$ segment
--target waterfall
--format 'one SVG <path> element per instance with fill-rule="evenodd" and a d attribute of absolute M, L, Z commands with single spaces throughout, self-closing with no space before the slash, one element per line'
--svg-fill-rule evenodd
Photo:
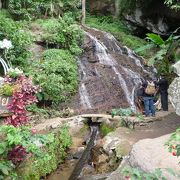
<path fill-rule="evenodd" d="M 81 104 L 82 104 L 83 108 L 92 108 L 91 102 L 90 102 L 88 93 L 85 85 L 84 82 L 81 82 L 81 84 L 79 88 L 79 92 Z M 86 74 L 84 65 L 80 62 L 82 61 L 78 61 L 79 65 L 79 69 L 81 78 L 81 80 L 85 80 L 87 78 L 87 74 Z"/>
<path fill-rule="evenodd" d="M 134 97 L 134 90 L 130 91 L 127 85 L 126 81 L 121 74 L 118 69 L 118 64 L 114 58 L 109 54 L 108 53 L 108 49 L 104 44 L 104 43 L 99 40 L 95 37 L 90 34 L 91 33 L 86 33 L 94 42 L 96 48 L 96 52 L 95 52 L 98 58 L 100 63 L 104 65 L 108 65 L 112 67 L 112 69 L 117 77 L 118 77 L 121 87 L 123 90 L 127 101 L 132 109 L 135 110 Z M 131 79 L 137 78 L 140 82 L 140 76 L 134 72 L 133 73 L 130 69 L 124 68 L 123 68 L 126 72 L 127 76 L 130 76 Z M 106 32 L 106 37 L 107 35 L 109 40 L 110 38 L 114 43 L 118 50 L 119 50 L 121 54 L 122 52 L 121 48 L 117 45 L 116 40 L 111 34 L 107 33 Z"/>
<path fill-rule="evenodd" d="M 83 106 L 83 108 L 92 108 L 89 98 L 88 93 L 86 87 L 84 83 L 83 82 L 80 86 L 79 90 L 81 103 Z"/>
<path fill-rule="evenodd" d="M 87 28 L 86 37 L 83 46 L 84 51 L 79 58 L 79 69 L 80 79 L 79 94 L 77 97 L 77 103 L 74 103 L 74 107 L 78 109 L 82 113 L 86 113 L 97 112 L 101 113 L 108 112 L 114 108 L 124 108 L 131 107 L 132 111 L 136 111 L 135 99 L 136 91 L 143 78 L 151 73 L 149 68 L 144 67 L 142 62 L 142 58 L 137 56 L 135 53 L 126 47 L 122 46 L 116 39 L 114 36 L 109 33 L 98 30 L 94 28 Z"/>
<path fill-rule="evenodd" d="M 96 54 L 98 58 L 100 63 L 106 65 L 114 66 L 115 64 L 115 62 L 111 59 L 113 59 L 110 54 L 107 53 L 108 49 L 107 48 L 103 43 L 98 40 L 96 40 L 98 39 L 90 34 L 91 33 L 86 32 L 86 33 L 90 38 L 91 39 L 94 41 L 95 46 Z"/>

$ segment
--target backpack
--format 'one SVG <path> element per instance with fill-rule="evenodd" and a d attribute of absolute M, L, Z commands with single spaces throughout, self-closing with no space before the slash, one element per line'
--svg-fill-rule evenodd
<path fill-rule="evenodd" d="M 154 82 L 149 82 L 148 80 L 148 84 L 146 88 L 145 89 L 145 93 L 149 95 L 154 95 L 156 92 L 156 90 Z"/>

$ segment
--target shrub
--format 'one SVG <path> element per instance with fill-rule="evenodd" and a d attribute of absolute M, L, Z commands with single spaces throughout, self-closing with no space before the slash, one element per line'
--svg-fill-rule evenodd
<path fill-rule="evenodd" d="M 43 15 L 44 16 L 58 17 L 63 15 L 64 12 L 69 11 L 75 12 L 77 11 L 77 7 L 81 5 L 80 4 L 79 0 L 41 0 L 37 1 L 33 0 L 9 0 L 8 5 L 8 9 L 11 14 L 17 19 L 22 19 L 31 20 L 31 19 L 39 17 Z"/>
<path fill-rule="evenodd" d="M 42 92 L 38 95 L 39 100 L 47 101 L 48 100 L 52 101 L 54 103 L 58 103 L 62 102 L 66 100 L 73 94 L 76 92 L 78 85 L 78 78 L 77 65 L 75 59 L 68 50 L 51 49 L 48 49 L 50 50 L 46 50 L 43 54 L 43 60 L 33 64 L 33 66 L 30 71 L 30 73 L 33 77 L 34 81 L 42 87 Z"/>
<path fill-rule="evenodd" d="M 82 41 L 83 37 L 83 32 L 77 24 L 75 24 L 72 18 L 64 16 L 66 17 L 59 19 L 55 19 L 39 20 L 35 23 L 38 23 L 42 29 L 43 30 L 42 39 L 47 45 L 48 46 L 52 46 L 52 45 L 57 48 L 60 48 L 69 49 L 72 53 L 77 55 L 77 54 L 81 53 L 81 48 L 80 50 L 79 46 Z"/>
<path fill-rule="evenodd" d="M 4 38 L 8 39 L 12 41 L 13 48 L 12 49 L 7 52 L 9 52 L 7 57 L 8 61 L 9 59 L 13 65 L 17 66 L 17 65 L 21 66 L 25 66 L 27 64 L 27 60 L 29 56 L 30 58 L 30 54 L 27 50 L 27 49 L 30 45 L 32 41 L 32 37 L 31 36 L 28 32 L 23 29 L 24 28 L 22 24 L 20 22 L 16 22 L 11 19 L 12 18 L 6 17 L 5 13 L 1 13 L 0 11 L 0 40 L 4 39 Z"/>

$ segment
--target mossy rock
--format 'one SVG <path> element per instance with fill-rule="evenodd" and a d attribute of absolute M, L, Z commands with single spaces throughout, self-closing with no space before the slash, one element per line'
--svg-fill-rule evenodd
<path fill-rule="evenodd" d="M 128 155 L 130 150 L 130 145 L 128 141 L 126 140 L 122 141 L 116 148 L 115 147 L 116 157 L 121 158 L 124 156 Z"/>

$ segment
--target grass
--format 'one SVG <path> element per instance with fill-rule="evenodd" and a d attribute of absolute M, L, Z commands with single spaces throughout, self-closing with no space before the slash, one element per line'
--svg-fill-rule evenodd
<path fill-rule="evenodd" d="M 97 16 L 99 17 L 93 16 L 87 16 L 86 20 L 86 24 L 90 27 L 96 28 L 98 29 L 112 33 L 116 38 L 119 41 L 124 45 L 135 51 L 137 49 L 148 44 L 145 40 L 138 37 L 132 35 L 131 32 L 127 27 L 123 21 L 118 20 L 114 19 L 110 16 Z M 149 58 L 152 56 L 152 52 L 148 51 L 150 50 L 146 50 L 138 53 L 137 54 L 144 57 L 145 58 Z"/>
<path fill-rule="evenodd" d="M 107 135 L 109 133 L 115 130 L 114 129 L 113 127 L 110 127 L 110 125 L 103 123 L 102 125 L 101 123 L 100 130 L 100 131 L 103 137 Z"/>

